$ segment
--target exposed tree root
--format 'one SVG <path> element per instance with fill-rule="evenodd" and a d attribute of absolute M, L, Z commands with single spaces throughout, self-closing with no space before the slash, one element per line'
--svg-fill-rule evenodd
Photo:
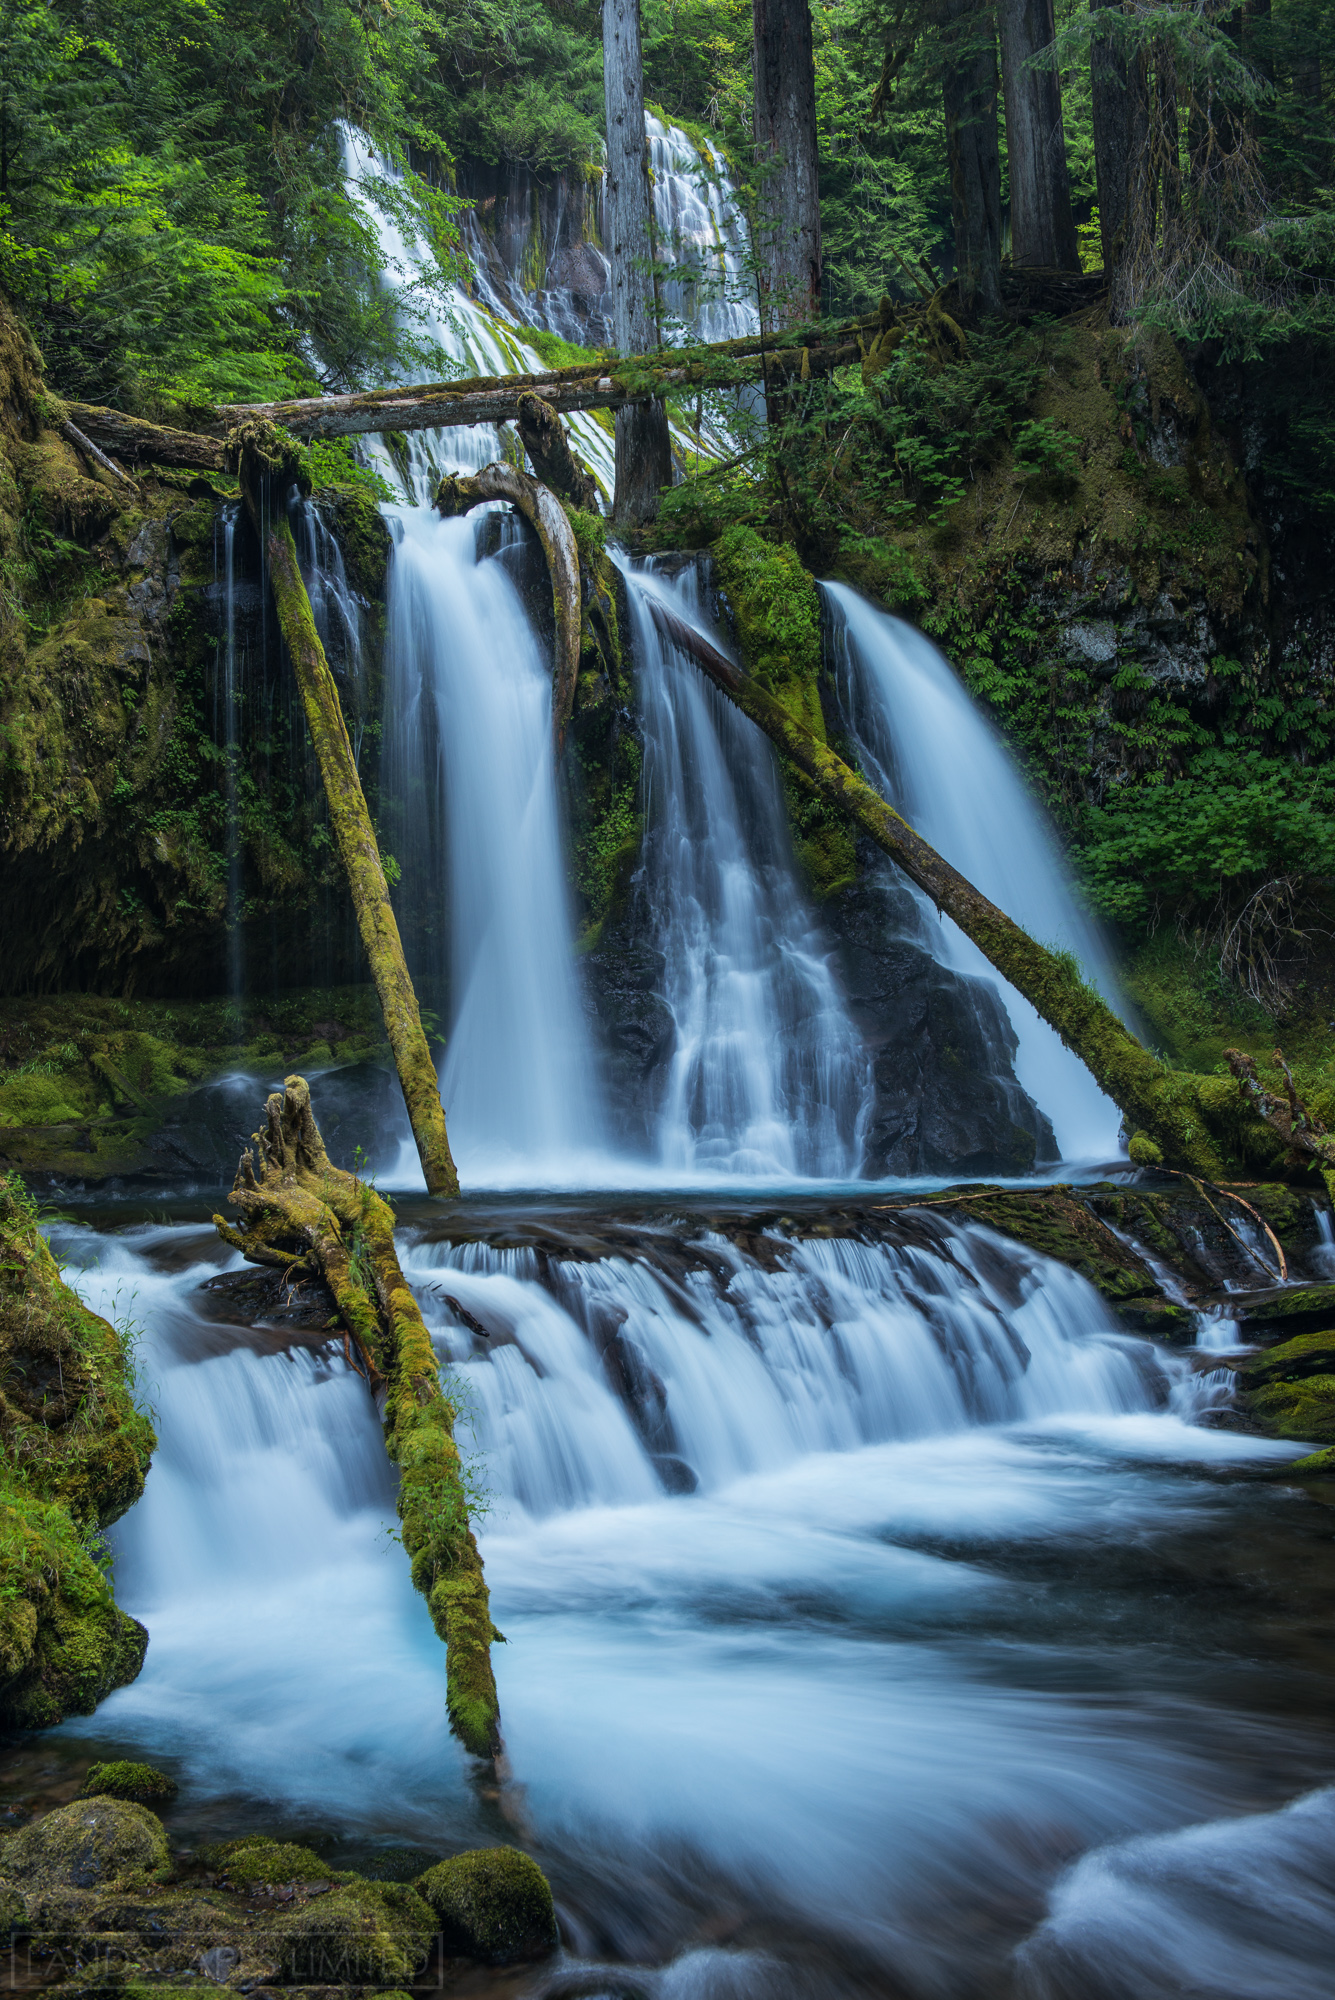
<path fill-rule="evenodd" d="M 384 1378 L 383 1421 L 389 1455 L 401 1468 L 398 1510 L 415 1586 L 426 1598 L 435 1629 L 447 1647 L 447 1694 L 451 1728 L 472 1755 L 493 1759 L 500 1750 L 499 1707 L 490 1658 L 490 1642 L 502 1637 L 492 1625 L 481 1559 L 472 1533 L 460 1458 L 453 1431 L 458 1408 L 442 1390 L 431 1340 L 396 1256 L 393 1212 L 371 1186 L 330 1163 L 315 1120 L 306 1081 L 296 1075 L 267 1100 L 265 1129 L 255 1135 L 259 1154 L 244 1152 L 229 1200 L 245 1218 L 241 1230 L 215 1214 L 217 1231 L 252 1262 L 313 1270 L 327 1283 L 347 1334 L 359 1351 L 368 1379 Z"/>
<path fill-rule="evenodd" d="M 1280 1137 L 1289 1153 L 1289 1164 L 1311 1163 L 1322 1173 L 1328 1192 L 1335 1201 L 1335 1138 L 1328 1134 L 1321 1120 L 1310 1112 L 1297 1093 L 1289 1066 L 1280 1050 L 1273 1051 L 1273 1063 L 1284 1075 L 1287 1096 L 1283 1100 L 1264 1088 L 1257 1076 L 1254 1057 L 1232 1048 L 1224 1052 L 1245 1103 Z"/>
<path fill-rule="evenodd" d="M 560 755 L 573 704 L 580 653 L 582 614 L 579 556 L 572 526 L 558 499 L 544 484 L 511 466 L 496 462 L 469 476 L 446 476 L 435 497 L 438 510 L 446 516 L 457 516 L 486 501 L 504 499 L 517 506 L 537 532 L 546 559 L 553 592 L 555 632 L 552 697 L 552 723 L 555 754 Z"/>
<path fill-rule="evenodd" d="M 267 502 L 269 474 L 285 472 L 284 444 L 271 429 L 253 425 L 242 441 L 241 486 L 265 555 L 281 629 L 294 667 L 325 790 L 331 823 L 347 876 L 361 936 L 382 1007 L 387 1032 L 429 1193 L 451 1196 L 459 1194 L 458 1177 L 450 1151 L 437 1074 L 429 1052 L 376 841 L 334 681 L 319 638 L 286 513 Z"/>

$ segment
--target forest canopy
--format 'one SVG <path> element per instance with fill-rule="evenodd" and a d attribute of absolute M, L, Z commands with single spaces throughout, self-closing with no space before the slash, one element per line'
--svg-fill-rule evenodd
<path fill-rule="evenodd" d="M 446 374 L 450 365 L 425 332 L 423 285 L 440 313 L 463 258 L 454 177 L 457 160 L 522 162 L 541 175 L 598 171 L 603 111 L 600 9 L 588 0 L 121 0 L 0 0 L 0 285 L 33 327 L 54 386 L 69 395 L 146 410 L 173 402 L 242 400 L 366 384 L 395 367 Z M 1056 22 L 1069 197 L 1082 265 L 1103 263 L 1090 77 L 1100 52 L 1144 74 L 1151 178 L 1127 268 L 1128 308 L 1190 334 L 1223 336 L 1240 349 L 1325 325 L 1335 260 L 1335 144 L 1322 65 L 1333 27 L 1330 0 L 1256 0 L 1242 8 L 1164 0 L 1090 9 L 1082 0 L 1058 0 Z M 968 51 L 995 45 L 995 12 L 968 0 L 814 0 L 825 310 L 842 315 L 957 266 L 943 86 Z M 643 0 L 646 97 L 671 117 L 708 131 L 745 186 L 752 138 L 751 9 L 743 0 Z M 436 277 L 397 289 L 345 180 L 343 126 L 360 127 L 379 150 L 377 192 L 436 253 Z M 1002 261 L 1009 255 L 1009 171 L 1004 102 L 997 91 Z"/>

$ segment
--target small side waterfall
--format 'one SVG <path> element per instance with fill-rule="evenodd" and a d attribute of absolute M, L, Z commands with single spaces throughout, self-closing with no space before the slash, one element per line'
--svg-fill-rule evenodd
<path fill-rule="evenodd" d="M 722 154 L 703 151 L 681 128 L 669 125 L 650 112 L 646 121 L 658 262 L 674 267 L 672 276 L 661 283 L 658 295 L 668 339 L 676 337 L 674 322 L 698 340 L 708 342 L 732 339 L 753 332 L 759 324 L 753 285 L 746 271 L 746 228 Z"/>
<path fill-rule="evenodd" d="M 551 752 L 550 668 L 502 561 L 477 561 L 474 520 L 444 521 L 428 507 L 398 512 L 390 580 L 387 681 L 388 763 L 396 790 L 409 800 L 443 799 L 445 820 L 438 839 L 425 812 L 402 859 L 411 876 L 448 868 L 450 923 L 447 968 L 452 1011 L 441 1087 L 454 1148 L 469 1181 L 560 1184 L 589 1178 L 588 1154 L 602 1145 L 602 1118 L 596 1072 L 577 992 Z M 518 525 L 505 515 L 501 533 L 518 536 Z"/>
<path fill-rule="evenodd" d="M 657 1124 L 662 1165 L 688 1173 L 846 1177 L 857 1174 L 868 1085 L 868 1063 L 839 992 L 818 927 L 798 888 L 774 758 L 768 745 L 659 633 L 645 605 L 651 592 L 669 599 L 676 614 L 704 631 L 695 569 L 673 584 L 652 573 L 627 571 L 645 741 L 646 838 L 643 889 L 666 968 L 665 998 L 677 1028 L 676 1047 Z"/>
<path fill-rule="evenodd" d="M 227 889 L 226 919 L 228 996 L 236 1003 L 243 992 L 244 950 L 242 927 L 242 887 L 238 773 L 241 693 L 237 636 L 236 569 L 236 532 L 240 515 L 240 503 L 228 503 L 219 508 L 215 530 L 215 576 L 219 568 L 217 542 L 221 538 L 221 581 L 223 593 L 223 629 L 219 638 L 215 678 L 214 740 L 223 748 L 226 823 Z"/>
<path fill-rule="evenodd" d="M 999 738 L 937 648 L 912 625 L 881 611 L 844 584 L 821 585 L 830 615 L 829 634 L 840 698 L 865 774 L 941 854 L 1040 943 L 1069 949 L 1115 1009 L 1124 1007 L 1107 949 L 1093 920 L 1082 910 L 1066 876 L 1052 836 Z M 1020 1044 L 1015 1064 L 1017 1077 L 1050 1118 L 1065 1158 L 1112 1158 L 1118 1154 L 1120 1115 L 1072 1053 L 949 919 L 940 919 L 921 898 L 922 915 L 945 963 L 989 979 L 1001 989 Z"/>

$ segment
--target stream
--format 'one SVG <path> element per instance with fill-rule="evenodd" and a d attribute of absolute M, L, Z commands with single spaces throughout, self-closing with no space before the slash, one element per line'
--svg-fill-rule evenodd
<path fill-rule="evenodd" d="M 1295 1452 L 1201 1425 L 1227 1389 L 1185 1355 L 1124 1336 L 1082 1278 L 993 1235 L 917 1208 L 855 1235 L 823 1235 L 824 1200 L 794 1192 L 786 1209 L 609 1198 L 476 1197 L 448 1216 L 400 1199 L 404 1264 L 462 1393 L 487 1508 L 481 1542 L 504 1646 L 495 1650 L 511 1786 L 488 1797 L 445 1729 L 443 1655 L 393 1536 L 393 1486 L 367 1388 L 318 1330 L 246 1326 L 215 1277 L 240 1266 L 198 1211 L 149 1222 L 112 1209 L 61 1227 L 57 1243 L 88 1302 L 142 1327 L 140 1361 L 163 1440 L 143 1500 L 114 1531 L 118 1597 L 152 1632 L 140 1680 L 21 1753 L 6 1789 L 67 1786 L 91 1756 L 145 1757 L 182 1781 L 168 1824 L 174 1846 L 253 1826 L 314 1841 L 336 1863 L 411 1875 L 427 1855 L 518 1836 L 551 1875 L 570 1961 L 660 1968 L 647 1990 L 668 1995 L 1132 1995 L 1329 1996 L 1334 1947 L 1335 1740 L 1329 1707 L 1335 1516 L 1309 1491 L 1242 1478 Z M 483 1991 L 537 1992 L 539 1975 L 508 1974 Z"/>

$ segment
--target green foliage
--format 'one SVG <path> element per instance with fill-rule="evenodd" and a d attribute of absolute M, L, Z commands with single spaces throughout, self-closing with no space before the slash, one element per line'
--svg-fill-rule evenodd
<path fill-rule="evenodd" d="M 1020 423 L 1014 431 L 1012 445 L 1017 467 L 1023 475 L 1032 474 L 1062 483 L 1072 482 L 1078 477 L 1080 465 L 1078 440 L 1050 417 Z"/>
<path fill-rule="evenodd" d="M 579 346 L 546 329 L 525 326 L 517 329 L 517 337 L 535 349 L 549 369 L 556 370 L 599 359 L 598 351 Z"/>
<path fill-rule="evenodd" d="M 1327 768 L 1305 767 L 1253 751 L 1240 754 L 1211 750 L 1198 755 L 1176 783 L 1126 788 L 1092 818 L 1081 864 L 1093 903 L 1105 916 L 1140 926 L 1163 905 L 1201 904 L 1283 874 L 1317 874 L 1335 871 L 1335 779 Z"/>

